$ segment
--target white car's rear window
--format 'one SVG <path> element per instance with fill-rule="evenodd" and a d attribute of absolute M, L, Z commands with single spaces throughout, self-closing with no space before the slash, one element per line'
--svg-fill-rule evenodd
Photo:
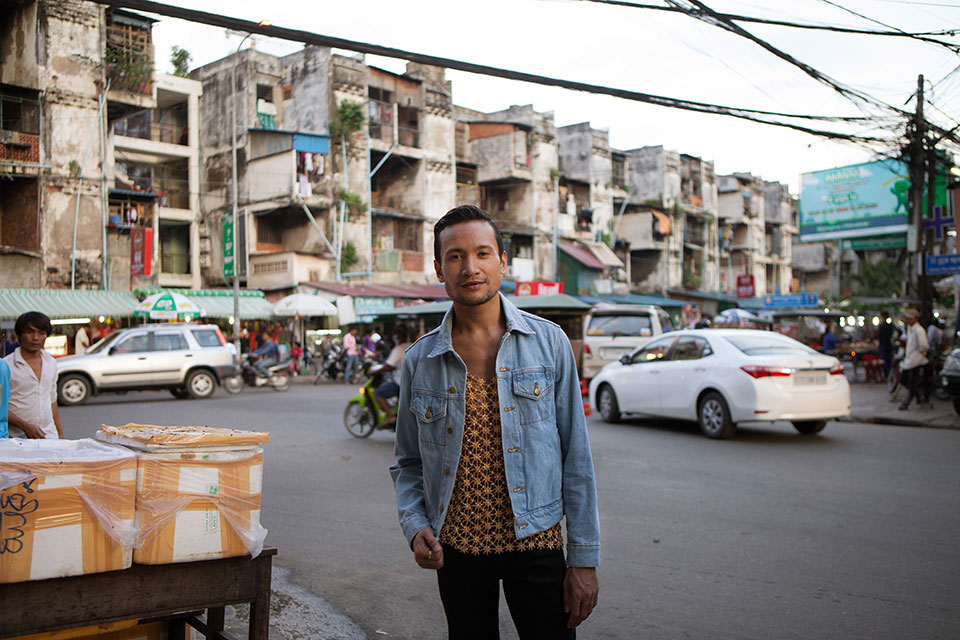
<path fill-rule="evenodd" d="M 786 337 L 772 333 L 768 336 L 760 335 L 728 335 L 724 336 L 732 345 L 745 354 L 750 356 L 765 355 L 806 355 L 818 353 L 801 343 Z"/>
<path fill-rule="evenodd" d="M 591 318 L 587 331 L 587 336 L 621 336 L 648 337 L 652 335 L 652 321 L 648 315 L 598 315 Z"/>
<path fill-rule="evenodd" d="M 202 347 L 218 347 L 222 346 L 216 331 L 215 329 L 193 329 L 192 333 L 198 344 Z"/>

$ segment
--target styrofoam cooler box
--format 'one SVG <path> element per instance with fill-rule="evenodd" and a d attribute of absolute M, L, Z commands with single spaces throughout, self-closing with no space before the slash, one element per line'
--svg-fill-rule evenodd
<path fill-rule="evenodd" d="M 260 524 L 263 459 L 263 451 L 257 444 L 270 440 L 267 433 L 203 427 L 167 427 L 143 425 L 127 425 L 123 427 L 100 427 L 97 438 L 138 448 L 136 519 L 139 532 L 133 561 L 142 564 L 160 564 L 260 554 L 267 531 Z"/>
<path fill-rule="evenodd" d="M 73 440 L 47 440 L 3 439 L 0 443 L 0 582 L 5 583 L 52 578 L 124 569 L 131 565 L 131 553 L 136 537 L 134 520 L 137 455 L 127 449 L 89 439 Z"/>

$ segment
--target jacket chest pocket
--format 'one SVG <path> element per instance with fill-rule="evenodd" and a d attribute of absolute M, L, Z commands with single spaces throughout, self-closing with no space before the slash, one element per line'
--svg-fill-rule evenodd
<path fill-rule="evenodd" d="M 419 437 L 421 442 L 439 445 L 445 445 L 447 434 L 446 428 L 447 398 L 415 391 L 412 395 L 409 407 L 410 411 L 417 420 Z"/>
<path fill-rule="evenodd" d="M 521 426 L 555 419 L 555 409 L 553 389 L 554 385 L 554 370 L 539 367 L 535 369 L 519 371 L 513 374 L 512 384 L 513 392 L 516 402 Z"/>

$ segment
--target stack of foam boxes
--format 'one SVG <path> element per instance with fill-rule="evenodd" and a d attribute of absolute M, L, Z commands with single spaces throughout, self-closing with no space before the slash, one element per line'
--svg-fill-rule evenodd
<path fill-rule="evenodd" d="M 138 539 L 132 560 L 139 564 L 161 564 L 213 559 L 245 555 L 259 556 L 267 531 L 259 524 L 263 465 L 263 451 L 259 445 L 269 441 L 268 433 L 206 427 L 168 427 L 129 424 L 119 427 L 103 425 L 96 435 L 101 442 L 123 445 L 137 452 L 136 496 L 136 520 Z"/>
<path fill-rule="evenodd" d="M 267 433 L 205 427 L 167 427 L 130 424 L 122 427 L 101 426 L 94 440 L 0 440 L 0 584 L 126 569 L 135 564 L 162 564 L 260 554 L 267 532 L 259 523 L 264 450 L 259 447 L 270 440 Z M 57 633 L 59 637 L 111 640 L 166 640 L 164 624 L 137 625 L 135 620 Z"/>
<path fill-rule="evenodd" d="M 131 553 L 137 537 L 134 522 L 137 468 L 137 455 L 127 449 L 89 439 L 73 440 L 46 440 L 4 439 L 0 442 L 0 583 L 27 581 L 125 569 L 131 566 Z"/>

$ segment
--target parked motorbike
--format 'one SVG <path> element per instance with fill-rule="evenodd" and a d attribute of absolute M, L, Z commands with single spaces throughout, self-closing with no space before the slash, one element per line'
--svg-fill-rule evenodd
<path fill-rule="evenodd" d="M 325 357 L 314 380 L 314 384 L 318 384 L 324 380 L 337 381 L 343 374 L 345 369 L 346 357 L 342 347 L 338 345 L 332 345 Z"/>
<path fill-rule="evenodd" d="M 367 367 L 370 377 L 360 389 L 358 394 L 349 400 L 344 415 L 344 422 L 347 430 L 354 436 L 358 438 L 365 438 L 371 435 L 375 430 L 386 429 L 392 429 L 396 426 L 394 422 L 386 423 L 388 418 L 396 416 L 398 400 L 397 396 L 388 400 L 389 412 L 384 412 L 377 402 L 374 396 L 375 389 L 381 385 L 386 372 L 381 365 Z"/>
<path fill-rule="evenodd" d="M 241 369 L 240 374 L 224 380 L 223 386 L 226 391 L 233 394 L 239 393 L 245 386 L 256 387 L 269 386 L 276 391 L 285 391 L 289 389 L 291 360 L 283 361 L 271 366 L 267 369 L 273 376 L 269 377 L 254 364 L 255 360 L 249 353 L 242 356 Z"/>

